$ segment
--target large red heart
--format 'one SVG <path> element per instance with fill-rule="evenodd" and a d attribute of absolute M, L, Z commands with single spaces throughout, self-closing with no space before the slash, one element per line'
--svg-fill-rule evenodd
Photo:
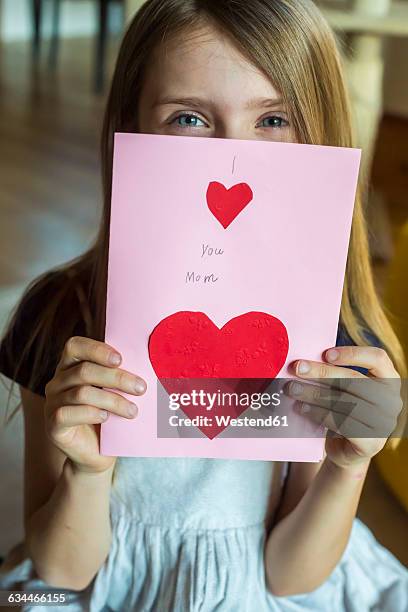
<path fill-rule="evenodd" d="M 226 229 L 253 199 L 253 193 L 248 184 L 244 183 L 238 184 L 229 189 L 219 182 L 211 182 L 207 191 L 207 203 L 210 210 L 223 227 Z"/>
<path fill-rule="evenodd" d="M 289 346 L 287 330 L 280 320 L 268 314 L 260 312 L 250 312 L 232 319 L 220 329 L 202 312 L 179 312 L 162 320 L 152 332 L 149 342 L 149 357 L 156 374 L 168 393 L 188 393 L 196 387 L 197 379 L 207 379 L 202 385 L 206 391 L 239 389 L 243 392 L 255 393 L 265 390 L 270 380 L 277 376 L 285 363 Z M 249 407 L 239 405 L 218 407 L 222 415 L 236 418 Z M 199 428 L 210 440 L 220 433 L 226 427 L 218 424 L 214 420 L 213 425 Z M 203 406 L 191 406 L 181 408 L 190 419 L 203 414 Z"/>

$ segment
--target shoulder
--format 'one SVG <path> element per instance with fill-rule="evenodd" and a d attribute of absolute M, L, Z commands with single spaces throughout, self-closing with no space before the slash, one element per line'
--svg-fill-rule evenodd
<path fill-rule="evenodd" d="M 0 342 L 0 373 L 24 387 L 40 395 L 45 395 L 45 385 L 53 376 L 66 340 L 72 335 L 85 335 L 85 327 L 83 317 L 81 316 L 77 294 L 73 287 L 73 282 L 65 270 L 53 270 L 43 274 L 29 283 L 10 317 Z"/>
<path fill-rule="evenodd" d="M 336 342 L 336 346 L 356 346 L 356 342 L 351 338 L 344 325 L 340 324 L 338 328 L 337 338 Z M 366 341 L 368 345 L 378 348 L 384 348 L 381 342 L 375 334 L 369 329 L 365 328 L 363 334 Z M 363 374 L 367 374 L 369 372 L 363 368 L 354 367 L 350 369 L 352 369 L 357 371 Z"/>
<path fill-rule="evenodd" d="M 340 324 L 338 328 L 336 346 L 355 346 L 356 344 L 352 339 L 346 329 L 344 325 Z M 382 348 L 383 345 L 376 335 L 369 329 L 364 329 L 364 337 L 368 345 L 373 347 Z"/>

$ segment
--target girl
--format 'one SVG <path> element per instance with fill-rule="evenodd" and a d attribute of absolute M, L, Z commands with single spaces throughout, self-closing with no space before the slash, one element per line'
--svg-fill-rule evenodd
<path fill-rule="evenodd" d="M 105 208 L 97 242 L 84 256 L 35 280 L 24 295 L 1 345 L 1 371 L 20 384 L 26 426 L 25 473 L 25 540 L 8 558 L 3 568 L 2 588 L 53 587 L 72 590 L 68 610 L 114 611 L 247 612 L 274 610 L 401 611 L 408 609 L 408 573 L 354 517 L 370 459 L 383 448 L 385 440 L 328 436 L 322 465 L 195 459 L 118 459 L 98 454 L 98 427 L 111 413 L 137 419 L 137 406 L 109 388 L 137 396 L 145 393 L 146 383 L 135 373 L 122 370 L 118 350 L 103 343 L 113 133 L 120 130 L 160 134 L 270 140 L 352 147 L 349 106 L 333 34 L 312 2 L 303 0 L 149 0 L 138 13 L 123 40 L 109 98 L 103 132 L 103 172 L 105 188 Z M 319 376 L 397 379 L 404 368 L 400 348 L 375 295 L 370 268 L 360 193 L 356 205 L 337 347 L 325 353 L 323 363 L 296 362 L 293 366 L 299 379 Z M 398 396 L 371 409 L 388 421 L 390 434 L 402 405 Z M 322 418 L 317 405 L 310 409 L 310 418 Z"/>

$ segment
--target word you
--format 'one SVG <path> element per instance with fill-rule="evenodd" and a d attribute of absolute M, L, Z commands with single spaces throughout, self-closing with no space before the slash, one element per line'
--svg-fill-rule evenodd
<path fill-rule="evenodd" d="M 201 258 L 208 257 L 216 256 L 220 256 L 224 254 L 224 250 L 217 248 L 210 247 L 210 245 L 207 245 L 203 244 L 202 247 L 202 253 Z"/>

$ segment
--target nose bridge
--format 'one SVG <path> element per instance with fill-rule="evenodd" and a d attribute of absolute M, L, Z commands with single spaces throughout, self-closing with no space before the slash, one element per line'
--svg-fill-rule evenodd
<path fill-rule="evenodd" d="M 233 83 L 234 87 L 229 87 L 228 75 L 224 75 L 225 78 L 224 83 L 225 86 L 217 91 L 213 91 L 211 103 L 214 123 L 214 135 L 216 138 L 235 139 L 247 139 L 251 128 L 251 120 L 248 114 L 247 107 L 247 101 L 248 91 L 243 91 L 241 83 L 241 89 L 237 88 L 235 83 Z"/>
<path fill-rule="evenodd" d="M 216 122 L 215 129 L 215 138 L 236 139 L 242 139 L 244 140 L 248 138 L 248 127 L 242 114 L 236 108 L 234 111 L 230 110 L 224 115 L 219 115 Z"/>

